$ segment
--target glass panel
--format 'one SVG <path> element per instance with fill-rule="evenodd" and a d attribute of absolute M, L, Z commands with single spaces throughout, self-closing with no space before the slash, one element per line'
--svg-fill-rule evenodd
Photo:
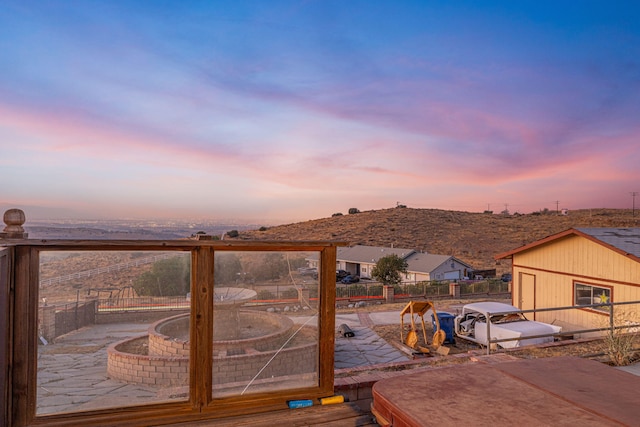
<path fill-rule="evenodd" d="M 188 399 L 190 300 L 188 296 L 190 279 L 190 252 L 76 251 L 72 252 L 44 251 L 40 253 L 40 274 L 38 324 L 37 397 L 36 415 L 72 412 Z"/>
<path fill-rule="evenodd" d="M 576 305 L 589 305 L 603 303 L 610 303 L 610 289 L 581 284 L 576 284 L 575 289 L 575 297 Z M 591 309 L 608 312 L 610 308 L 607 306 L 600 307 L 590 307 Z"/>
<path fill-rule="evenodd" d="M 607 304 L 611 302 L 610 297 L 610 289 L 607 288 L 593 287 L 593 304 L 603 303 L 607 303 Z M 610 310 L 609 306 L 602 306 L 600 307 L 594 307 L 594 309 L 600 311 L 609 312 Z"/>
<path fill-rule="evenodd" d="M 592 291 L 591 287 L 586 285 L 576 284 L 575 287 L 575 305 L 588 305 L 592 304 Z"/>
<path fill-rule="evenodd" d="M 317 311 L 319 288 L 318 268 L 319 252 L 216 252 L 214 264 L 214 282 L 213 385 L 212 394 L 214 398 L 304 387 L 317 387 L 319 383 L 318 354 L 319 350 L 318 315 Z"/>

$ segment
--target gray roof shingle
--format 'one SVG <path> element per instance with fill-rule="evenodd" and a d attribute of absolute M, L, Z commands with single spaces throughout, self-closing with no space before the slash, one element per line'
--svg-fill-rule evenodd
<path fill-rule="evenodd" d="M 376 263 L 382 257 L 394 254 L 404 259 L 416 251 L 412 249 L 400 248 L 391 248 L 370 246 L 358 245 L 350 247 L 338 247 L 337 259 L 349 262 L 360 263 Z"/>
<path fill-rule="evenodd" d="M 423 272 L 430 273 L 444 263 L 448 261 L 452 257 L 448 255 L 442 255 L 422 253 L 416 253 L 407 259 L 408 268 L 406 269 L 411 272 Z"/>
<path fill-rule="evenodd" d="M 577 228 L 575 229 L 624 252 L 640 258 L 640 228 Z"/>

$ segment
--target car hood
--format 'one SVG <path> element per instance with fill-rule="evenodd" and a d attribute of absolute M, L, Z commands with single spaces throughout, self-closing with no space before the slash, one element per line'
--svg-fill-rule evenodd
<path fill-rule="evenodd" d="M 519 333 L 519 336 L 523 336 L 538 335 L 552 333 L 559 333 L 562 327 L 558 326 L 534 321 L 518 321 L 516 322 L 510 322 L 498 324 L 492 324 L 491 327 L 494 328 L 494 327 Z"/>

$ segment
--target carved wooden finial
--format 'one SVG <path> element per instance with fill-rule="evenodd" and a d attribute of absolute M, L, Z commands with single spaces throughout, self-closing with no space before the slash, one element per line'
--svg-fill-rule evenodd
<path fill-rule="evenodd" d="M 6 225 L 2 233 L 0 233 L 0 237 L 11 239 L 19 239 L 28 237 L 28 233 L 25 232 L 23 225 L 25 223 L 26 219 L 24 212 L 20 209 L 14 209 L 16 208 L 5 211 L 3 219 Z"/>

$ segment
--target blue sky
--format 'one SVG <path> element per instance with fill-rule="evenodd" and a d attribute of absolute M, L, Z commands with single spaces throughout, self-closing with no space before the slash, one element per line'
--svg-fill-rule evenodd
<path fill-rule="evenodd" d="M 524 213 L 546 208 L 632 208 L 631 192 L 640 191 L 640 8 L 635 2 L 599 1 L 472 2 L 424 1 L 164 1 L 4 1 L 0 15 L 0 165 L 3 177 L 0 205 L 19 207 L 38 216 L 87 218 L 229 218 L 275 222 L 320 218 L 355 207 L 362 210 L 392 207 L 398 202 L 413 207 L 475 211 L 507 209 Z"/>

